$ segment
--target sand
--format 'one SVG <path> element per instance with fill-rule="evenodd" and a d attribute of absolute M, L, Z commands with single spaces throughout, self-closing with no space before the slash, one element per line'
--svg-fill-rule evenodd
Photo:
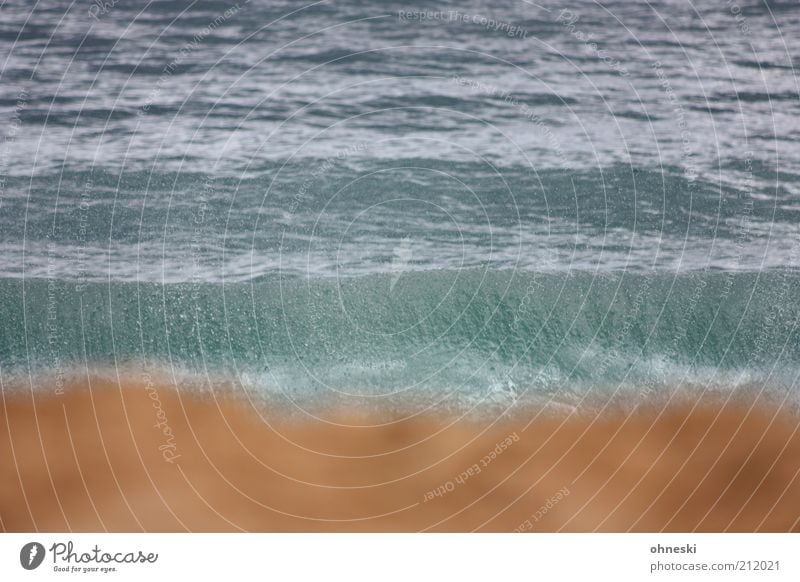
<path fill-rule="evenodd" d="M 632 413 L 588 411 L 556 413 L 531 410 L 512 419 L 461 420 L 433 415 L 402 418 L 376 414 L 333 413 L 330 421 L 286 417 L 284 412 L 233 397 L 204 395 L 142 380 L 113 381 L 96 378 L 67 385 L 62 395 L 48 387 L 4 389 L 0 412 L 0 529 L 7 531 L 752 531 L 800 531 L 800 419 L 785 408 L 754 396 L 740 396 L 730 402 L 688 399 Z"/>

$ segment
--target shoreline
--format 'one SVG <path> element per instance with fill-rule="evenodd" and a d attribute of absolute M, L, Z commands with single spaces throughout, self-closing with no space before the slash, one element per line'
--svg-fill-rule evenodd
<path fill-rule="evenodd" d="M 4 387 L 0 408 L 0 470 L 6 477 L 0 484 L 0 529 L 7 531 L 703 531 L 800 531 L 800 418 L 791 404 L 745 392 L 726 400 L 683 396 L 679 402 L 653 404 L 633 412 L 527 410 L 509 417 L 463 418 L 441 414 L 402 415 L 371 411 L 332 411 L 326 420 L 287 418 L 283 411 L 235 397 L 231 391 L 200 393 L 178 389 L 157 378 L 118 381 L 94 376 L 84 381 L 69 380 L 62 394 Z"/>

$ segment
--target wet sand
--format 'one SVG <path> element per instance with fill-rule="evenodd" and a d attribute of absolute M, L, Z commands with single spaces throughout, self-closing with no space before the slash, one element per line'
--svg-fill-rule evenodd
<path fill-rule="evenodd" d="M 401 420 L 387 416 L 348 413 L 334 414 L 338 424 L 310 419 L 286 420 L 284 413 L 234 398 L 205 395 L 137 381 L 96 380 L 67 386 L 63 395 L 43 386 L 35 391 L 5 387 L 0 409 L 0 529 L 7 531 L 536 531 L 800 531 L 800 419 L 783 407 L 752 396 L 738 396 L 734 402 L 683 401 L 634 413 L 555 413 L 532 410 L 513 419 L 459 420 L 432 415 Z"/>

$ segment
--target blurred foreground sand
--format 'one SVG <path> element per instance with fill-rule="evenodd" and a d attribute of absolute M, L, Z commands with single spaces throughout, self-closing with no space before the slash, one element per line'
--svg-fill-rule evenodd
<path fill-rule="evenodd" d="M 461 421 L 432 416 L 405 420 L 340 414 L 339 426 L 311 419 L 286 421 L 278 411 L 256 410 L 251 403 L 130 381 L 123 388 L 113 381 L 93 379 L 90 386 L 69 385 L 65 394 L 5 389 L 0 406 L 0 527 L 4 531 L 182 531 L 186 530 L 327 531 L 631 531 L 800 531 L 800 418 L 754 397 L 738 397 L 735 403 L 686 402 L 632 414 L 527 414 L 511 420 Z"/>

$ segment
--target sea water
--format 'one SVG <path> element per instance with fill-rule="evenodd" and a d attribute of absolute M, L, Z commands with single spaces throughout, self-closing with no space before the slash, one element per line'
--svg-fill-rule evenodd
<path fill-rule="evenodd" d="M 597 5 L 519 2 L 445 4 L 333 2 L 29 2 L 16 0 L 0 7 L 0 111 L 3 132 L 0 195 L 0 374 L 58 387 L 71 375 L 156 367 L 176 378 L 229 382 L 257 393 L 305 405 L 334 398 L 354 407 L 398 403 L 504 407 L 527 401 L 573 406 L 617 396 L 635 403 L 656 400 L 681 390 L 725 395 L 738 387 L 792 396 L 800 367 L 797 325 L 800 312 L 800 98 L 791 56 L 799 54 L 800 12 L 793 3 L 643 3 L 626 0 Z"/>

